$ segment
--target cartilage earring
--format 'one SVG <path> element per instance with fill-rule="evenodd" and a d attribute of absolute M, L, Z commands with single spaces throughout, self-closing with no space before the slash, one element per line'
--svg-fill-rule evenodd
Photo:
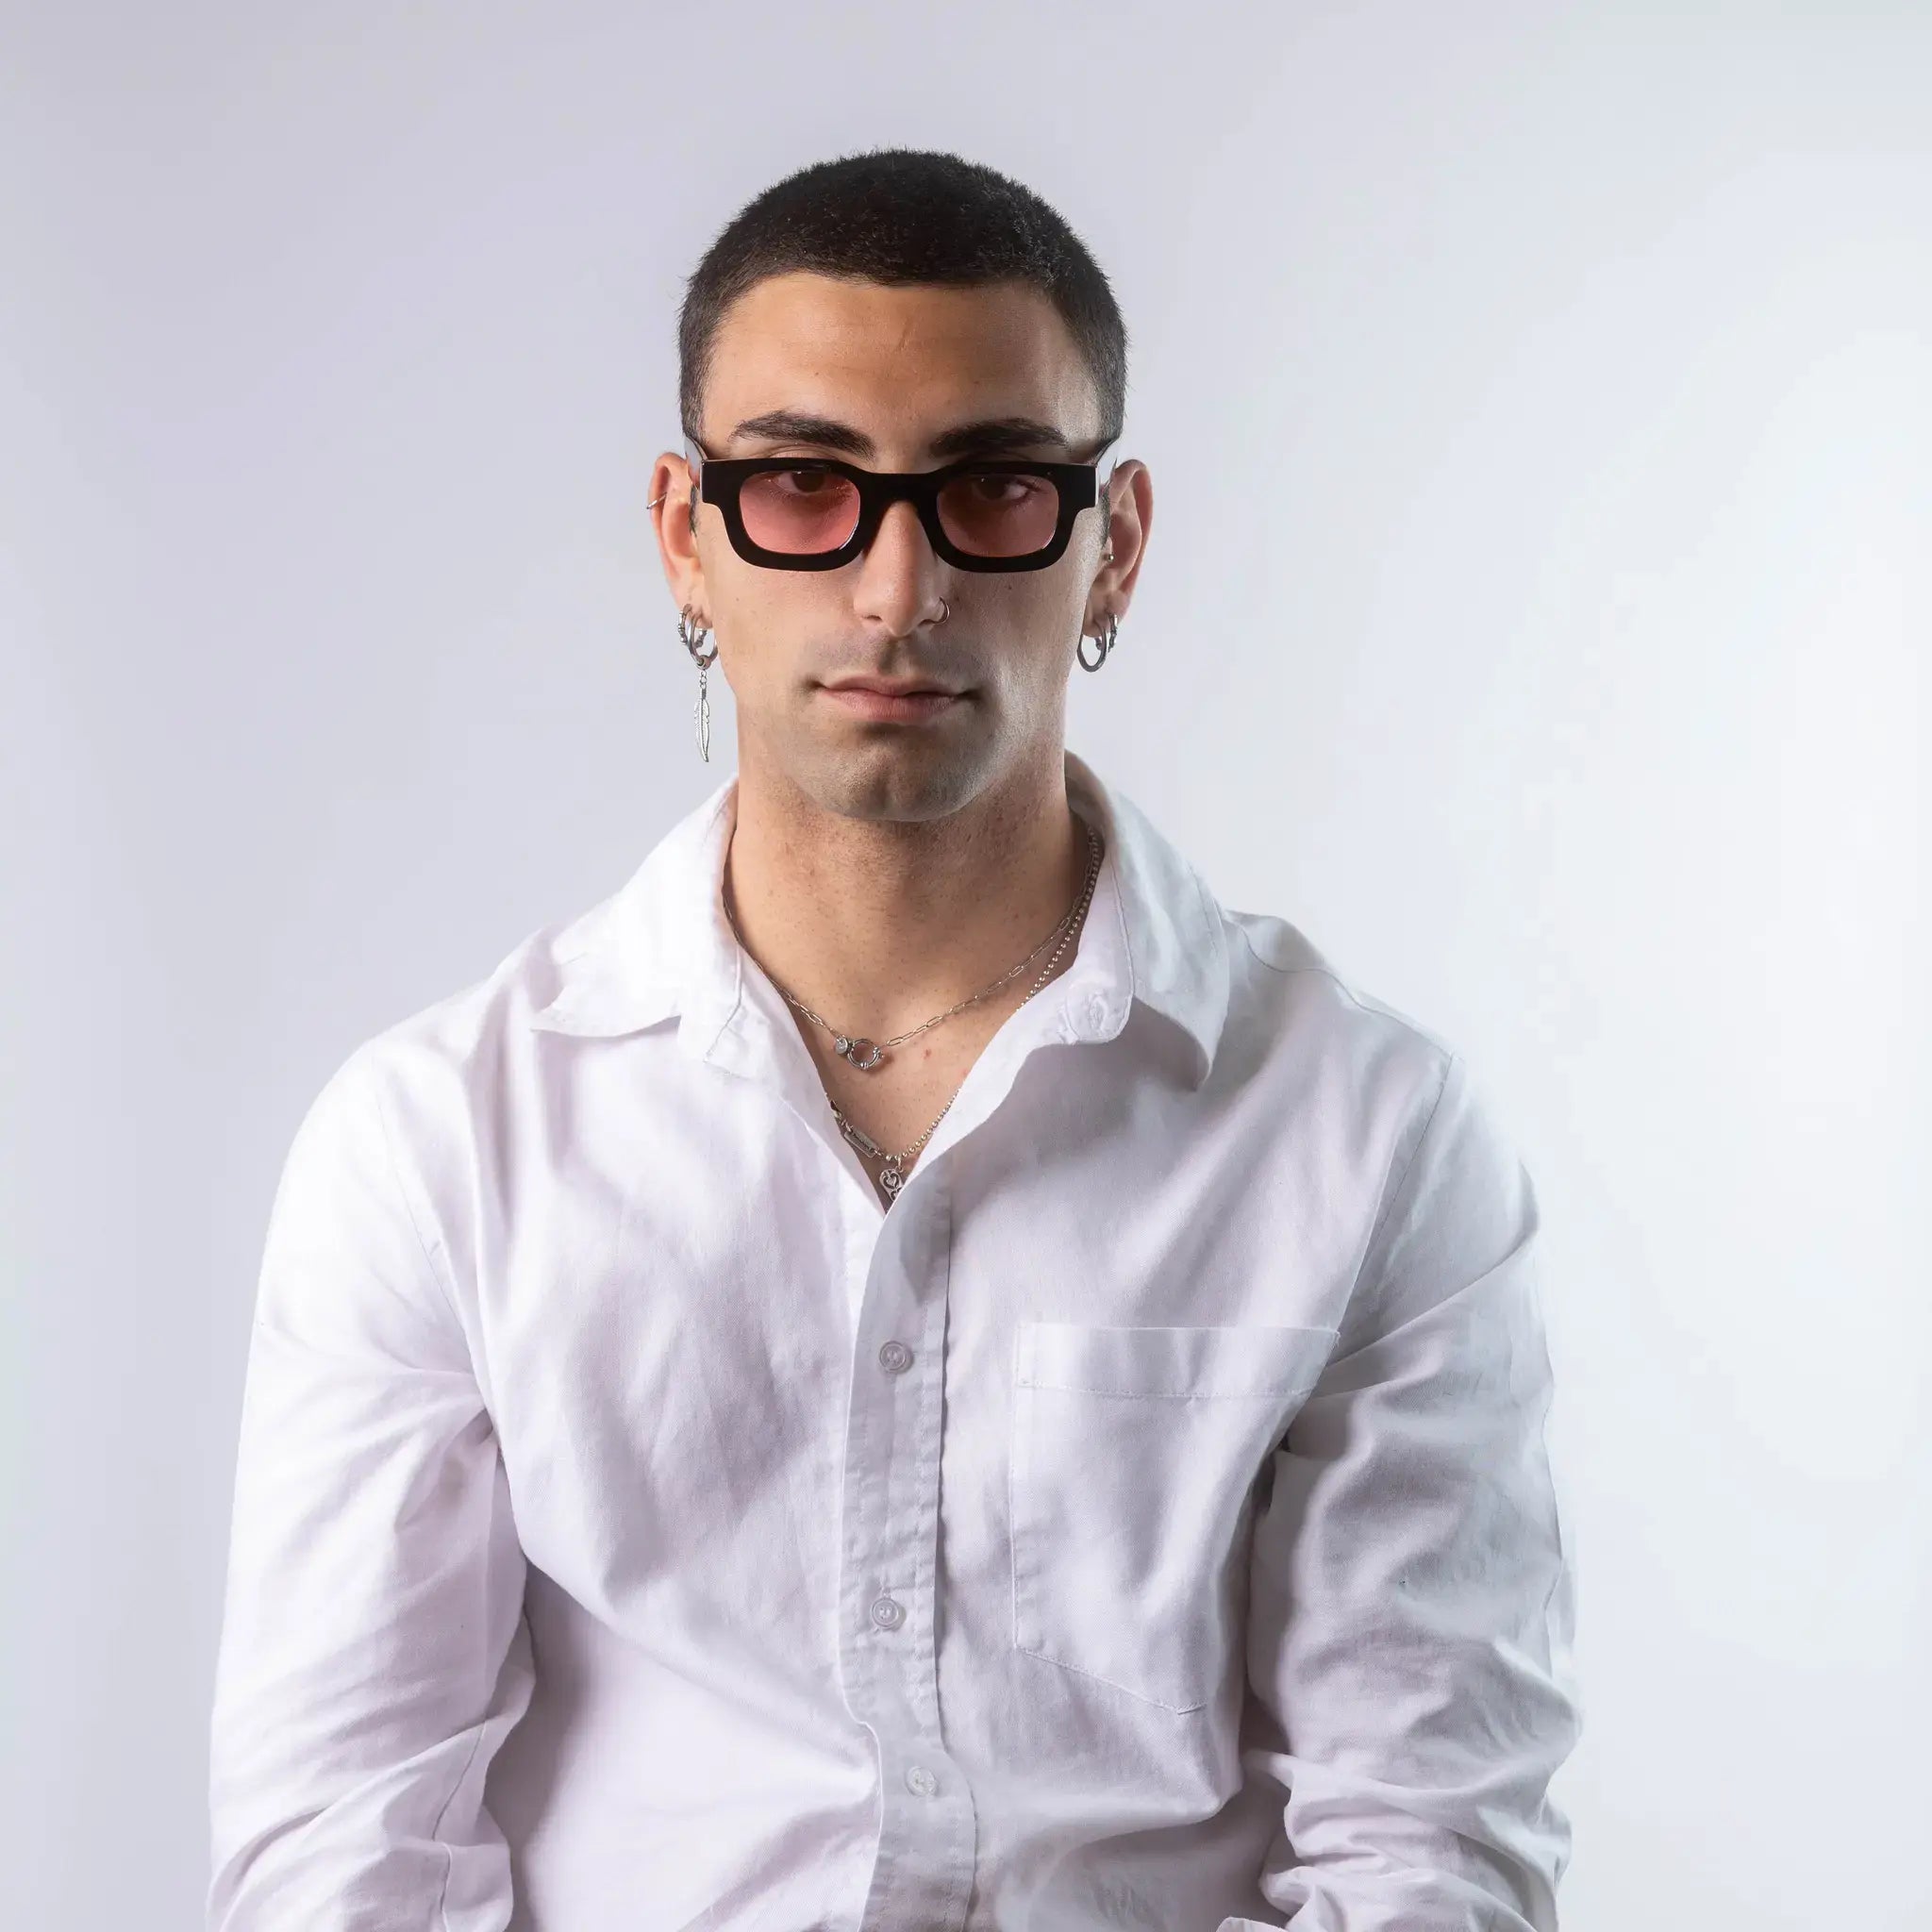
<path fill-rule="evenodd" d="M 1102 629 L 1097 633 L 1095 641 L 1099 643 L 1099 656 L 1090 662 L 1086 651 L 1087 638 L 1083 632 L 1076 648 L 1082 667 L 1091 672 L 1097 672 L 1102 668 L 1117 639 L 1119 628 L 1119 617 L 1110 614 L 1104 620 Z"/>
<path fill-rule="evenodd" d="M 717 657 L 717 644 L 711 631 L 694 622 L 691 605 L 685 605 L 678 620 L 678 637 L 699 668 L 699 693 L 693 712 L 697 741 L 703 760 L 708 762 L 709 729 L 710 720 L 708 687 L 708 669 Z"/>

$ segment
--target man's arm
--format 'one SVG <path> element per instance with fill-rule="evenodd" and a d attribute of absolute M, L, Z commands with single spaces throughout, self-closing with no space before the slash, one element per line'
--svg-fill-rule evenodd
<path fill-rule="evenodd" d="M 1582 1714 L 1572 1665 L 1573 1582 L 1543 1434 L 1553 1383 L 1536 1275 L 1538 1211 L 1531 1181 L 1455 1057 L 1448 1058 L 1433 1108 L 1398 1156 L 1333 1357 L 1278 1449 L 1253 1547 L 1248 1675 L 1265 1715 L 1245 1756 L 1249 1774 L 1274 1778 L 1285 1791 L 1283 1824 L 1264 1864 L 1259 1889 L 1295 1932 L 1556 1932 L 1557 1885 L 1570 1858 L 1570 1822 L 1548 1797 L 1549 1781 L 1578 1738 Z M 1260 1922 L 1228 1919 L 1217 1932 L 1247 1932 Z"/>
<path fill-rule="evenodd" d="M 526 1706 L 531 1681 L 521 1615 L 525 1572 L 494 1434 L 445 1283 L 446 1257 L 413 1216 L 365 1047 L 349 1057 L 308 1108 L 288 1156 L 270 1218 L 246 1371 L 223 1624 L 210 1729 L 212 1869 L 206 1913 L 212 1932 L 501 1932 L 511 1913 L 508 1852 L 481 1800 L 489 1759 Z"/>

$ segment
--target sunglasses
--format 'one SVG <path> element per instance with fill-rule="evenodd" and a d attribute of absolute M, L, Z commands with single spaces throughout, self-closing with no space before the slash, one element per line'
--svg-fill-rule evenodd
<path fill-rule="evenodd" d="M 734 552 L 752 564 L 782 570 L 828 570 L 841 567 L 870 547 L 888 507 L 902 499 L 911 502 L 936 555 L 958 569 L 977 572 L 1030 571 L 1048 567 L 1065 554 L 1077 514 L 1105 503 L 1096 467 L 1106 444 L 1090 463 L 973 458 L 924 472 L 880 473 L 831 458 L 787 457 L 730 459 L 713 458 L 691 438 L 685 439 L 698 476 L 698 498 L 721 510 Z"/>

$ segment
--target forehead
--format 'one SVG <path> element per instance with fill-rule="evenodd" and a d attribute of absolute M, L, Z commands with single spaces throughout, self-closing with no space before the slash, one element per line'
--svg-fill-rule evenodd
<path fill-rule="evenodd" d="M 704 395 L 704 427 L 723 441 L 738 422 L 778 408 L 838 418 L 874 430 L 938 428 L 969 416 L 1028 415 L 1058 425 L 1075 444 L 1099 433 L 1098 402 L 1090 373 L 1066 324 L 1044 294 L 1028 285 L 1006 282 L 976 287 L 891 286 L 794 271 L 758 282 L 725 311 L 715 339 Z"/>

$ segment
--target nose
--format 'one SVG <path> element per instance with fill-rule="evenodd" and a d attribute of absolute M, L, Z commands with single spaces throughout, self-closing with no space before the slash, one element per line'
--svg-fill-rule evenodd
<path fill-rule="evenodd" d="M 912 504 L 903 501 L 888 506 L 870 548 L 861 556 L 855 590 L 855 614 L 891 635 L 902 636 L 926 624 L 938 622 L 947 608 L 942 593 L 949 568 L 936 555 Z"/>

